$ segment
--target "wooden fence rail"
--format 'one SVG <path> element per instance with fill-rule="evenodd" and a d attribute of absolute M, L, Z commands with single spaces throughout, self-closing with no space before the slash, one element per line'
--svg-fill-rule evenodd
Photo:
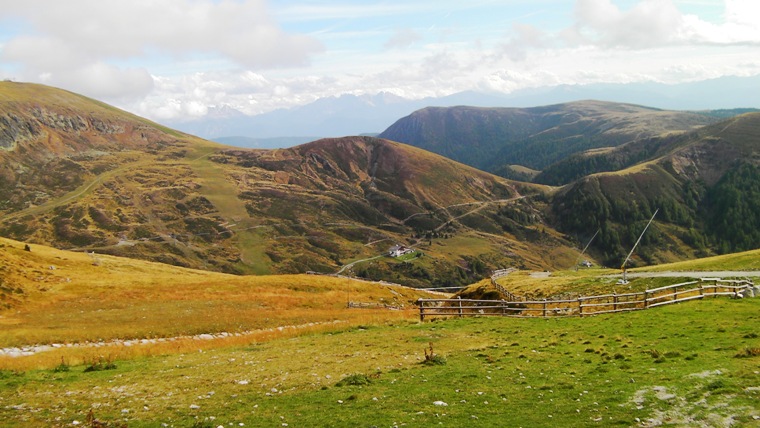
<path fill-rule="evenodd" d="M 724 280 L 716 278 L 704 278 L 699 280 L 681 283 L 633 293 L 600 295 L 580 297 L 576 299 L 554 300 L 527 300 L 509 293 L 507 299 L 499 300 L 449 299 L 419 299 L 417 303 L 420 313 L 420 320 L 436 316 L 458 317 L 471 316 L 500 316 L 525 317 L 583 316 L 639 310 L 709 297 L 726 296 L 738 297 L 753 288 L 754 284 L 748 280 Z"/>
<path fill-rule="evenodd" d="M 497 290 L 507 301 L 520 301 L 524 300 L 522 297 L 515 295 L 507 290 L 497 282 L 498 279 L 508 275 L 517 270 L 514 268 L 507 268 L 494 271 L 491 276 L 491 283 Z"/>

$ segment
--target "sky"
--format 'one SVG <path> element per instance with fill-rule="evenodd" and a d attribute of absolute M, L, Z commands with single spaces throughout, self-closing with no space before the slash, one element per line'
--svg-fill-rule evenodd
<path fill-rule="evenodd" d="M 651 82 L 676 83 L 728 76 L 760 75 L 760 0 L 386 0 L 382 1 L 312 0 L 0 0 L 0 79 L 48 84 L 96 98 L 153 120 L 189 120 L 229 107 L 250 115 L 307 104 L 319 98 L 349 94 L 359 95 L 386 92 L 412 99 L 446 95 L 467 90 L 509 93 L 520 89 L 569 84 Z"/>

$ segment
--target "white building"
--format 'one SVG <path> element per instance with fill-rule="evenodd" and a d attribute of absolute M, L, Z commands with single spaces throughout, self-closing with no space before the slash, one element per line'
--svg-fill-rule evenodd
<path fill-rule="evenodd" d="M 388 255 L 392 257 L 398 257 L 407 254 L 412 253 L 416 250 L 400 245 L 395 245 L 389 249 Z"/>

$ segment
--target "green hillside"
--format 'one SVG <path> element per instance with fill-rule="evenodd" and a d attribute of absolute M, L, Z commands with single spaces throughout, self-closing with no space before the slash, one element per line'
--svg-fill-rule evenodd
<path fill-rule="evenodd" d="M 751 113 L 737 117 L 666 142 L 667 151 L 661 150 L 646 161 L 618 171 L 593 174 L 577 180 L 557 193 L 552 202 L 552 212 L 559 228 L 572 233 L 588 234 L 600 228 L 601 232 L 594 246 L 601 259 L 613 266 L 622 261 L 622 256 L 633 244 L 656 209 L 660 209 L 653 228 L 643 237 L 641 250 L 636 252 L 644 263 L 652 263 L 707 255 L 714 252 L 725 253 L 758 248 L 757 233 L 760 223 L 755 204 L 760 176 L 755 160 L 760 150 L 760 114 Z M 598 157 L 615 156 L 601 153 Z"/>
<path fill-rule="evenodd" d="M 416 146 L 484 170 L 510 173 L 506 165 L 520 165 L 539 171 L 573 154 L 596 148 L 613 147 L 635 140 L 677 131 L 687 131 L 718 121 L 713 117 L 694 113 L 666 111 L 634 105 L 593 101 L 580 101 L 571 103 L 531 108 L 477 108 L 473 107 L 425 108 L 399 120 L 382 133 L 380 137 Z"/>

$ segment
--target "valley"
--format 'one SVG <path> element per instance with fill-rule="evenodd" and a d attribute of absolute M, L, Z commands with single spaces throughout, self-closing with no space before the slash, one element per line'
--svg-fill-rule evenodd
<path fill-rule="evenodd" d="M 434 286 L 465 285 L 481 276 L 469 264 L 485 264 L 493 268 L 514 262 L 534 267 L 535 259 L 516 237 L 533 233 L 540 221 L 540 209 L 513 197 L 545 193 L 544 187 L 504 180 L 408 146 L 369 137 L 351 137 L 323 140 L 284 150 L 242 150 L 207 142 L 95 105 L 72 94 L 59 94 L 55 90 L 3 82 L 20 101 L 12 101 L 6 114 L 16 123 L 26 119 L 33 134 L 17 134 L 9 144 L 19 148 L 2 152 L 6 183 L 1 191 L 8 201 L 0 209 L 0 234 L 32 243 L 49 243 L 61 248 L 126 256 L 183 266 L 239 274 L 276 274 L 313 272 L 334 273 L 350 262 L 382 254 L 393 244 L 417 245 L 430 261 L 413 270 L 401 269 L 389 261 L 362 267 L 376 280 L 408 281 L 419 286 L 432 280 Z M 572 257 L 572 242 L 558 233 L 548 233 L 534 244 L 556 246 L 564 264 Z M 466 260 L 449 251 L 438 252 L 438 247 L 461 235 L 479 251 Z M 48 116 L 36 117 L 38 106 L 22 102 L 24 90 L 35 94 L 37 103 L 49 98 Z M 101 135 L 98 123 L 111 123 L 115 133 Z M 507 224 L 514 239 L 498 239 Z M 469 206 L 479 206 L 477 212 L 463 211 Z M 92 112 L 92 119 L 75 109 Z"/>
<path fill-rule="evenodd" d="M 515 269 L 497 281 L 508 293 L 540 299 L 634 292 L 666 286 L 693 276 L 756 277 L 758 270 L 760 114 L 702 114 L 664 111 L 633 105 L 587 101 L 527 109 L 425 108 L 402 120 L 381 135 L 321 139 L 286 149 L 260 150 L 225 146 L 178 132 L 82 96 L 46 86 L 0 81 L 0 426 L 405 426 L 618 426 L 751 426 L 758 423 L 759 342 L 754 332 L 760 299 L 711 298 L 643 311 L 582 317 L 448 317 L 420 323 L 418 300 L 445 297 L 504 299 L 506 294 L 489 281 L 494 269 Z M 629 282 L 619 283 L 620 264 L 655 210 L 659 213 L 629 261 Z M 410 145 L 395 141 L 393 135 L 421 137 Z M 585 254 L 580 248 L 599 232 Z"/>

